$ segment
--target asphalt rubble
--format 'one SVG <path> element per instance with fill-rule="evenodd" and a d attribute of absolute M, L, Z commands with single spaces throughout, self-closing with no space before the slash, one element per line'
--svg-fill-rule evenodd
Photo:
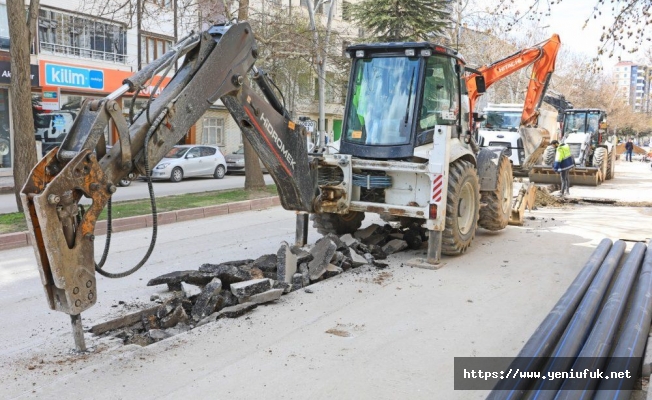
<path fill-rule="evenodd" d="M 322 237 L 312 246 L 297 247 L 283 241 L 276 254 L 267 254 L 255 259 L 236 260 L 214 264 L 203 264 L 196 270 L 177 271 L 156 277 L 148 282 L 147 286 L 167 285 L 170 294 L 155 294 L 149 299 L 157 305 L 141 312 L 137 322 L 133 323 L 133 317 L 123 319 L 132 323 L 127 326 L 121 326 L 119 318 L 112 323 L 119 328 L 100 333 L 104 336 L 111 336 L 121 339 L 125 345 L 130 344 L 145 346 L 224 318 L 236 318 L 246 314 L 260 305 L 276 301 L 283 295 L 302 289 L 311 294 L 310 285 L 358 268 L 377 269 L 387 268 L 388 264 L 382 262 L 388 255 L 409 249 L 421 249 L 427 241 L 427 231 L 417 224 L 404 228 L 396 228 L 389 224 L 383 226 L 373 224 L 354 233 L 338 236 L 331 234 Z"/>

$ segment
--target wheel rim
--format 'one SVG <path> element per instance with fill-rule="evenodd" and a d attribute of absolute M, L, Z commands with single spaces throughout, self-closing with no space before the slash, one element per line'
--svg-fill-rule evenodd
<path fill-rule="evenodd" d="M 224 169 L 222 166 L 218 166 L 217 169 L 217 176 L 218 178 L 222 178 L 225 174 L 225 170 Z"/>
<path fill-rule="evenodd" d="M 174 178 L 176 180 L 180 180 L 181 178 L 181 171 L 177 169 L 176 168 L 173 172 Z"/>
<path fill-rule="evenodd" d="M 475 194 L 472 186 L 470 182 L 466 182 L 463 186 L 460 192 L 460 196 L 458 202 L 458 225 L 460 233 L 467 234 L 472 228 L 474 221 L 473 222 L 475 211 L 474 213 Z"/>

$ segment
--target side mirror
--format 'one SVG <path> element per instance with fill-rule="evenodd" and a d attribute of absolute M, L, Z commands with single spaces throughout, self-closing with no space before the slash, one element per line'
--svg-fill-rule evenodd
<path fill-rule="evenodd" d="M 186 157 L 186 159 L 189 159 L 194 158 L 196 157 L 192 154 L 188 154 Z"/>
<path fill-rule="evenodd" d="M 480 75 L 476 75 L 478 76 L 475 76 L 475 81 L 477 92 L 482 94 L 486 92 L 486 88 L 485 81 L 484 77 Z"/>
<path fill-rule="evenodd" d="M 473 112 L 473 120 L 476 122 L 481 122 L 485 120 L 486 119 L 484 114 L 476 112 Z"/>

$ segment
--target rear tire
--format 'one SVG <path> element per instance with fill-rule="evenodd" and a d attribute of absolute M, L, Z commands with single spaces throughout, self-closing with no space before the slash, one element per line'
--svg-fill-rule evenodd
<path fill-rule="evenodd" d="M 600 147 L 595 150 L 593 155 L 592 166 L 597 167 L 601 172 L 601 180 L 599 181 L 604 181 L 606 177 L 607 169 L 608 158 L 607 149 L 603 148 L 604 147 Z"/>
<path fill-rule="evenodd" d="M 552 166 L 554 162 L 556 150 L 554 146 L 550 145 L 545 149 L 542 160 L 543 160 L 543 165 L 548 166 Z"/>
<path fill-rule="evenodd" d="M 346 214 L 323 213 L 310 215 L 313 222 L 313 226 L 320 234 L 325 235 L 332 233 L 340 236 L 348 233 L 351 234 L 355 232 L 360 228 L 365 216 L 364 212 L 350 212 Z"/>
<path fill-rule="evenodd" d="M 476 170 L 470 162 L 462 160 L 456 160 L 450 165 L 448 187 L 445 229 L 442 236 L 442 254 L 449 255 L 458 255 L 464 253 L 470 245 L 474 238 L 478 221 L 480 204 L 479 181 Z"/>
<path fill-rule="evenodd" d="M 612 147 L 611 153 L 608 155 L 608 159 L 606 176 L 606 180 L 610 180 L 614 178 L 615 174 L 615 148 Z"/>
<path fill-rule="evenodd" d="M 513 192 L 513 184 L 511 164 L 506 156 L 502 155 L 499 162 L 498 169 L 498 179 L 496 191 L 485 191 L 481 192 L 481 203 L 487 204 L 480 209 L 478 225 L 483 228 L 492 231 L 502 230 L 508 225 L 509 221 Z"/>
<path fill-rule="evenodd" d="M 175 167 L 172 171 L 170 177 L 170 181 L 175 183 L 178 182 L 182 181 L 183 177 L 183 170 L 179 167 Z"/>
<path fill-rule="evenodd" d="M 218 165 L 215 170 L 213 175 L 215 179 L 223 179 L 226 173 L 226 168 L 222 165 Z"/>

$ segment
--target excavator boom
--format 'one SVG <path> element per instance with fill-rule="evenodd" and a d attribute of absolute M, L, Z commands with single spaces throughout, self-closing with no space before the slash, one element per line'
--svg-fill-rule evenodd
<path fill-rule="evenodd" d="M 44 288 L 51 308 L 76 317 L 95 303 L 97 298 L 95 271 L 102 272 L 95 264 L 93 239 L 97 219 L 115 191 L 117 182 L 135 171 L 146 175 L 186 133 L 211 105 L 221 99 L 252 145 L 277 185 L 282 205 L 287 209 L 311 212 L 316 184 L 307 152 L 305 129 L 288 118 L 288 114 L 267 83 L 263 74 L 253 67 L 258 53 L 252 30 L 246 22 L 227 26 L 215 26 L 202 33 L 189 36 L 158 60 L 125 81 L 121 89 L 101 100 L 86 101 L 60 148 L 52 150 L 36 165 L 21 192 L 21 197 Z M 136 91 L 157 73 L 169 70 L 181 56 L 185 56 L 183 63 L 170 82 L 139 116 L 128 126 L 115 99 L 126 92 Z M 107 154 L 103 133 L 111 119 L 119 132 L 120 141 Z M 263 96 L 254 93 L 247 83 L 247 75 L 252 71 L 256 72 L 252 78 L 261 89 Z M 83 196 L 92 199 L 92 205 L 85 211 L 78 203 Z"/>
<path fill-rule="evenodd" d="M 531 128 L 537 124 L 538 113 L 537 109 L 541 104 L 551 77 L 554 71 L 556 58 L 561 43 L 558 34 L 553 34 L 551 38 L 532 47 L 522 50 L 493 63 L 479 68 L 474 72 L 466 76 L 467 89 L 470 100 L 471 110 L 475 110 L 475 104 L 484 91 L 478 89 L 476 77 L 483 77 L 485 89 L 489 88 L 494 83 L 522 69 L 532 65 L 532 71 L 524 104 L 521 120 L 520 134 L 527 156 L 524 167 L 533 165 L 543 152 L 549 141 L 549 137 L 542 136 L 540 130 Z"/>

